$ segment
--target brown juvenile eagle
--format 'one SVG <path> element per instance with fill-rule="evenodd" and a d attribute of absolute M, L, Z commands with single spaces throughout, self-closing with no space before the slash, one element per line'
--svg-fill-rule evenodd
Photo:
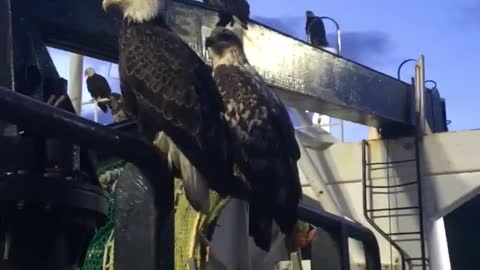
<path fill-rule="evenodd" d="M 216 26 L 222 26 L 222 27 L 226 26 L 230 23 L 232 27 L 234 23 L 234 17 L 238 19 L 243 29 L 248 29 L 248 26 L 247 26 L 250 15 L 250 6 L 246 0 L 203 0 L 203 4 L 204 3 L 219 10 L 220 14 L 219 15 L 220 19 Z"/>
<path fill-rule="evenodd" d="M 142 130 L 143 135 L 168 157 L 169 164 L 183 181 L 187 199 L 196 210 L 204 212 L 208 211 L 208 196 L 210 187 L 222 195 L 228 195 L 229 180 L 232 176 L 232 162 L 229 156 L 227 129 L 221 114 L 223 110 L 221 99 L 211 74 L 211 70 L 188 45 L 169 28 L 165 20 L 170 0 L 103 0 L 103 6 L 105 10 L 112 5 L 118 6 L 123 12 L 124 17 L 119 38 L 119 69 L 122 93 L 127 111 L 136 118 Z"/>
<path fill-rule="evenodd" d="M 280 100 L 267 85 L 263 79 L 248 62 L 244 52 L 241 40 L 231 31 L 225 28 L 217 27 L 206 40 L 206 46 L 212 59 L 214 77 L 225 107 L 225 118 L 229 126 L 234 156 L 234 162 L 251 188 L 249 201 L 250 233 L 259 247 L 268 251 L 270 246 L 272 231 L 272 225 L 273 219 L 283 232 L 288 235 L 292 232 L 297 220 L 297 207 L 302 194 L 296 161 L 300 158 L 300 152 L 295 137 L 294 129 L 286 109 Z"/>

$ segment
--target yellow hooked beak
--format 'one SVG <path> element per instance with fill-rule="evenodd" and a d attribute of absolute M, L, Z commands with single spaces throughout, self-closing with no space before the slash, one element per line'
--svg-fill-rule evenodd
<path fill-rule="evenodd" d="M 122 1 L 120 0 L 103 0 L 102 6 L 105 12 L 106 10 L 107 12 L 108 7 L 110 7 L 112 5 L 118 4 Z"/>

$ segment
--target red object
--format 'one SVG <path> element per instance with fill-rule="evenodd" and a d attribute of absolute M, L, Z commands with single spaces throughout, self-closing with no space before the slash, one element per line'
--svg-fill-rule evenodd
<path fill-rule="evenodd" d="M 295 249 L 303 248 L 309 244 L 312 240 L 315 235 L 316 231 L 317 230 L 313 229 L 308 232 L 297 232 L 295 233 L 294 244 Z"/>

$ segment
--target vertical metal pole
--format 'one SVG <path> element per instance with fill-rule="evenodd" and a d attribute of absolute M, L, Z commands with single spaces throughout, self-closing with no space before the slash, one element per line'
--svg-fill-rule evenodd
<path fill-rule="evenodd" d="M 0 0 L 0 67 L 0 85 L 7 88 L 11 90 L 15 89 L 14 81 L 14 77 L 13 48 L 13 40 L 12 19 L 11 4 L 10 0 Z M 3 121 L 0 121 L 0 135 L 6 134 L 8 129 L 12 126 L 7 123 Z"/>
<path fill-rule="evenodd" d="M 416 63 L 415 68 L 415 97 L 416 107 L 415 107 L 417 119 L 417 131 L 420 139 L 426 132 L 425 127 L 425 123 L 424 100 L 424 96 L 425 74 L 425 70 L 424 57 L 422 54 Z"/>
<path fill-rule="evenodd" d="M 443 270 L 451 270 L 451 266 L 448 247 L 447 239 L 443 217 L 433 222 L 432 222 L 426 226 L 431 229 L 429 231 L 428 243 L 430 264 L 430 269 Z"/>
<path fill-rule="evenodd" d="M 420 154 L 419 144 L 418 139 L 415 139 L 415 155 L 416 163 L 417 185 L 417 192 L 419 208 L 418 207 L 419 213 L 419 220 L 420 234 L 421 256 L 422 261 L 421 266 L 422 264 L 422 270 L 426 270 L 426 261 L 425 238 L 424 228 L 423 201 L 423 195 L 422 178 Z"/>
<path fill-rule="evenodd" d="M 341 54 L 342 46 L 341 35 L 341 31 L 337 23 L 337 52 L 340 56 Z"/>
<path fill-rule="evenodd" d="M 340 135 L 342 144 L 344 141 L 344 123 L 343 119 L 340 119 L 340 132 L 341 134 Z"/>
<path fill-rule="evenodd" d="M 82 92 L 83 70 L 83 56 L 76 54 L 72 54 L 70 58 L 70 70 L 69 91 L 69 95 L 76 112 L 79 116 L 81 114 Z"/>
<path fill-rule="evenodd" d="M 345 224 L 343 223 L 340 227 L 339 235 L 340 250 L 341 266 L 341 270 L 349 270 L 350 268 L 350 263 L 349 242 L 349 238 L 347 233 Z"/>
<path fill-rule="evenodd" d="M 83 69 L 83 56 L 76 54 L 72 54 L 70 58 L 70 80 L 68 85 L 69 87 L 69 96 L 71 100 L 73 107 L 78 115 L 81 115 L 82 97 L 82 91 Z M 80 162 L 80 145 L 73 145 L 72 153 L 73 155 L 73 170 L 79 170 L 81 165 Z"/>
<path fill-rule="evenodd" d="M 98 103 L 95 99 L 94 102 L 94 122 L 98 123 Z"/>
<path fill-rule="evenodd" d="M 11 14 L 11 9 L 10 0 L 0 0 L 0 40 L 3 40 L 0 44 L 0 85 L 9 89 L 14 90 L 13 57 L 13 42 Z"/>

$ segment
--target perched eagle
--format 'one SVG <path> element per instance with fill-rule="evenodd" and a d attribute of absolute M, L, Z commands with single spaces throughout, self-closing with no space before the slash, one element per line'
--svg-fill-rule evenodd
<path fill-rule="evenodd" d="M 316 16 L 315 15 L 312 11 L 306 11 L 306 25 L 305 27 L 306 33 L 309 38 L 311 44 L 316 47 L 327 47 L 329 46 L 326 35 L 325 27 L 323 22 L 321 18 Z"/>
<path fill-rule="evenodd" d="M 87 89 L 93 98 L 96 100 L 104 98 L 109 98 L 111 91 L 110 87 L 107 80 L 103 76 L 96 74 L 94 68 L 87 68 L 85 71 Z M 99 108 L 105 113 L 108 112 L 108 106 L 104 103 L 98 103 Z"/>
<path fill-rule="evenodd" d="M 231 31 L 225 28 L 217 27 L 206 40 L 206 45 L 212 58 L 214 78 L 223 100 L 225 111 L 225 118 L 229 126 L 235 163 L 251 190 L 249 199 L 250 233 L 259 247 L 268 251 L 271 243 L 272 227 L 273 219 L 287 236 L 292 232 L 297 220 L 297 207 L 302 194 L 296 161 L 300 158 L 300 152 L 295 137 L 294 129 L 286 109 L 280 100 L 272 91 L 247 60 L 241 40 Z"/>
<path fill-rule="evenodd" d="M 230 157 L 226 124 L 222 117 L 223 105 L 210 69 L 188 45 L 169 28 L 165 21 L 169 0 L 103 0 L 103 6 L 105 10 L 111 5 L 117 5 L 123 11 L 124 17 L 119 38 L 119 69 L 122 93 L 125 103 L 126 110 L 136 117 L 144 136 L 156 146 L 167 157 L 171 167 L 183 181 L 184 189 L 188 200 L 196 211 L 208 212 L 209 187 L 224 196 L 230 195 L 229 189 L 234 189 L 229 181 L 233 175 L 233 163 Z"/>
<path fill-rule="evenodd" d="M 230 23 L 232 27 L 234 23 L 234 16 L 239 20 L 241 25 L 243 29 L 248 29 L 248 26 L 247 26 L 250 15 L 250 6 L 246 0 L 203 0 L 203 4 L 204 3 L 219 10 L 220 14 L 219 15 L 220 19 L 216 26 L 222 26 L 222 27 L 226 26 Z"/>

